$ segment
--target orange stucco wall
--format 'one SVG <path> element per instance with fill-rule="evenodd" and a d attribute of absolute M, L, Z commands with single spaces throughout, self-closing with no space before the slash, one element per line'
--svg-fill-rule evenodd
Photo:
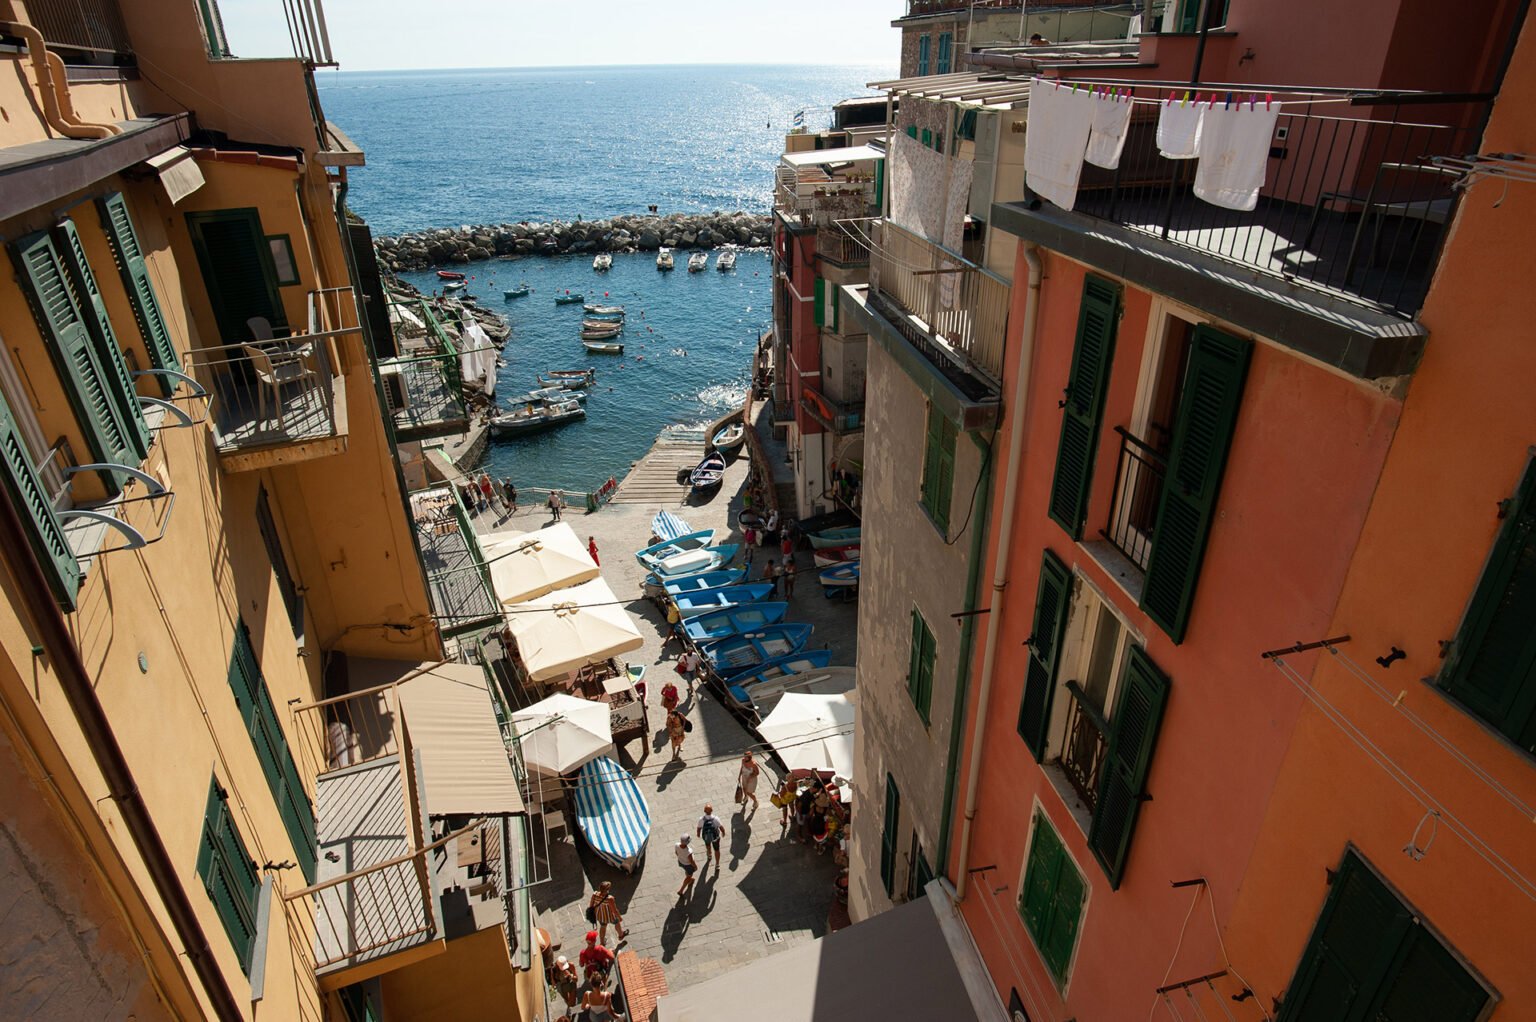
<path fill-rule="evenodd" d="M 1016 987 L 1043 1017 L 1140 1018 L 1166 972 L 1191 892 L 1169 889 L 1170 881 L 1205 876 L 1223 916 L 1233 903 L 1302 700 L 1258 655 L 1325 629 L 1399 411 L 1396 398 L 1257 338 L 1187 634 L 1178 647 L 1149 619 L 1091 553 L 1046 516 L 1062 413 L 1058 405 L 1071 360 L 1085 269 L 1061 257 L 1043 252 L 1045 270 L 1015 520 L 991 529 L 990 563 L 1002 528 L 1013 529 L 1008 588 L 982 624 L 1000 630 L 990 703 L 978 713 L 986 735 L 973 844 L 966 867 L 997 866 L 974 884 L 962 908 L 1003 996 Z M 1143 806 L 1120 889 L 1113 891 L 1056 789 L 1037 765 L 1015 730 L 1042 548 L 1049 547 L 1110 600 L 1172 683 L 1148 785 L 1153 800 Z M 1092 889 L 1064 998 L 1057 996 L 1014 909 L 1035 799 L 1049 814 Z M 1111 427 L 1130 423 L 1150 320 L 1165 310 L 1146 293 L 1126 287 L 1085 533 L 1093 541 L 1108 520 L 1119 440 Z M 1173 972 L 1196 976 L 1220 967 L 1209 920 L 1187 934 Z M 1011 322 L 1017 331 L 1026 290 L 1021 273 Z M 1019 372 L 1017 338 L 1010 339 L 1006 379 Z M 1005 421 L 996 460 L 1001 467 L 1010 459 Z M 1000 515 L 1003 485 L 999 478 L 992 514 Z"/>

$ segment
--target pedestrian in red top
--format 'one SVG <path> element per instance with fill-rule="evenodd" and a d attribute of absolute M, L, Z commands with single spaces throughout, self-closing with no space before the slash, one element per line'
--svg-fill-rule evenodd
<path fill-rule="evenodd" d="M 595 564 L 600 566 L 600 562 L 597 544 L 594 537 L 589 536 L 588 551 Z"/>
<path fill-rule="evenodd" d="M 578 957 L 588 982 L 600 985 L 605 982 L 614 962 L 614 954 L 605 947 L 598 943 L 598 933 L 590 930 L 586 935 L 586 947 Z"/>
<path fill-rule="evenodd" d="M 794 541 L 787 528 L 781 531 L 781 539 L 780 543 L 782 556 L 787 561 L 793 557 L 794 549 Z"/>

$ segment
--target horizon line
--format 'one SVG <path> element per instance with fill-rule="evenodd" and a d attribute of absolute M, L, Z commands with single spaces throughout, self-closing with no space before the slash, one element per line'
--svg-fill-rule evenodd
<path fill-rule="evenodd" d="M 691 62 L 683 61 L 589 64 L 484 65 L 451 67 L 385 67 L 365 68 L 349 67 L 316 68 L 316 72 L 327 71 L 337 75 L 351 73 L 412 73 L 427 72 L 592 70 L 669 67 L 861 67 L 888 67 L 894 62 L 881 60 L 850 61 L 832 65 L 820 62 L 747 61 L 709 61 Z"/>

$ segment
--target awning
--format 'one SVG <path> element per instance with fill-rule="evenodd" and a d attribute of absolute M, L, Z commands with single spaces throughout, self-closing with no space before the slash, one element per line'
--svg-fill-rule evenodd
<path fill-rule="evenodd" d="M 162 153 L 148 158 L 145 162 L 155 169 L 159 180 L 173 206 L 202 187 L 205 179 L 190 150 L 184 146 L 177 146 Z"/>
<path fill-rule="evenodd" d="M 562 522 L 531 532 L 491 532 L 480 536 L 481 548 L 489 564 L 493 588 L 497 598 L 502 604 L 517 604 L 565 587 L 598 578 L 599 568 L 570 526 Z"/>
<path fill-rule="evenodd" d="M 1017 77 L 1005 76 L 1003 72 L 992 71 L 984 73 L 962 73 L 922 76 L 869 83 L 869 87 L 883 90 L 894 96 L 906 96 L 938 102 L 951 102 L 967 105 L 1002 109 L 1027 106 L 1030 78 L 1026 74 Z"/>
<path fill-rule="evenodd" d="M 803 769 L 832 772 L 845 780 L 852 779 L 854 767 L 855 692 L 836 694 L 813 694 L 794 692 L 784 694 L 769 715 L 759 723 L 758 732 L 780 757 L 790 770 Z"/>
<path fill-rule="evenodd" d="M 813 941 L 806 942 L 657 1000 L 657 1022 L 718 1022 L 722 1005 L 729 1005 L 731 1022 L 831 1022 L 850 1019 L 942 1019 L 948 1022 L 1007 1022 L 1008 1016 L 965 925 L 939 880 L 920 898 Z"/>
<path fill-rule="evenodd" d="M 511 607 L 506 616 L 525 667 L 533 681 L 542 681 L 573 673 L 583 667 L 642 647 L 643 639 L 628 612 L 604 580 L 596 578 L 579 585 L 558 590 Z"/>
<path fill-rule="evenodd" d="M 406 730 L 422 764 L 425 810 L 432 816 L 460 815 L 469 816 L 515 814 L 526 811 L 500 732 L 482 667 L 455 663 L 416 664 L 398 689 Z"/>
<path fill-rule="evenodd" d="M 518 735 L 524 762 L 529 770 L 556 776 L 567 773 L 600 756 L 612 755 L 613 751 L 610 708 L 607 703 L 558 693 L 510 715 Z"/>
<path fill-rule="evenodd" d="M 783 154 L 780 159 L 787 165 L 797 167 L 816 166 L 865 160 L 875 160 L 884 158 L 884 152 L 867 145 L 843 147 Z"/>
<path fill-rule="evenodd" d="M 325 125 L 323 148 L 316 154 L 316 161 L 320 166 L 331 167 L 360 166 L 365 165 L 365 155 L 363 150 L 333 122 L 326 120 Z"/>

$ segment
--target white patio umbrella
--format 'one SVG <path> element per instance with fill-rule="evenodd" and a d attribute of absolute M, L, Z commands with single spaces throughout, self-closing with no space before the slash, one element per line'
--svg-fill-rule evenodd
<path fill-rule="evenodd" d="M 609 706 L 605 703 L 564 694 L 556 694 L 530 706 L 512 713 L 511 718 L 518 733 L 525 765 L 532 771 L 555 775 L 567 773 L 600 756 L 613 754 Z"/>
<path fill-rule="evenodd" d="M 542 681 L 572 673 L 583 667 L 641 647 L 644 639 L 627 611 L 604 580 L 597 578 L 579 585 L 554 591 L 508 608 L 506 618 L 530 678 L 535 681 Z"/>
<path fill-rule="evenodd" d="M 845 779 L 852 778 L 854 758 L 854 726 L 856 710 L 852 692 L 824 695 L 789 692 L 784 694 L 772 711 L 758 726 L 758 732 L 775 750 L 790 770 L 803 769 L 830 771 Z"/>
<path fill-rule="evenodd" d="M 529 600 L 563 587 L 575 585 L 599 577 L 599 568 L 570 526 L 562 522 L 528 533 L 490 533 L 480 539 L 490 569 L 494 591 L 502 604 L 514 604 Z"/>

